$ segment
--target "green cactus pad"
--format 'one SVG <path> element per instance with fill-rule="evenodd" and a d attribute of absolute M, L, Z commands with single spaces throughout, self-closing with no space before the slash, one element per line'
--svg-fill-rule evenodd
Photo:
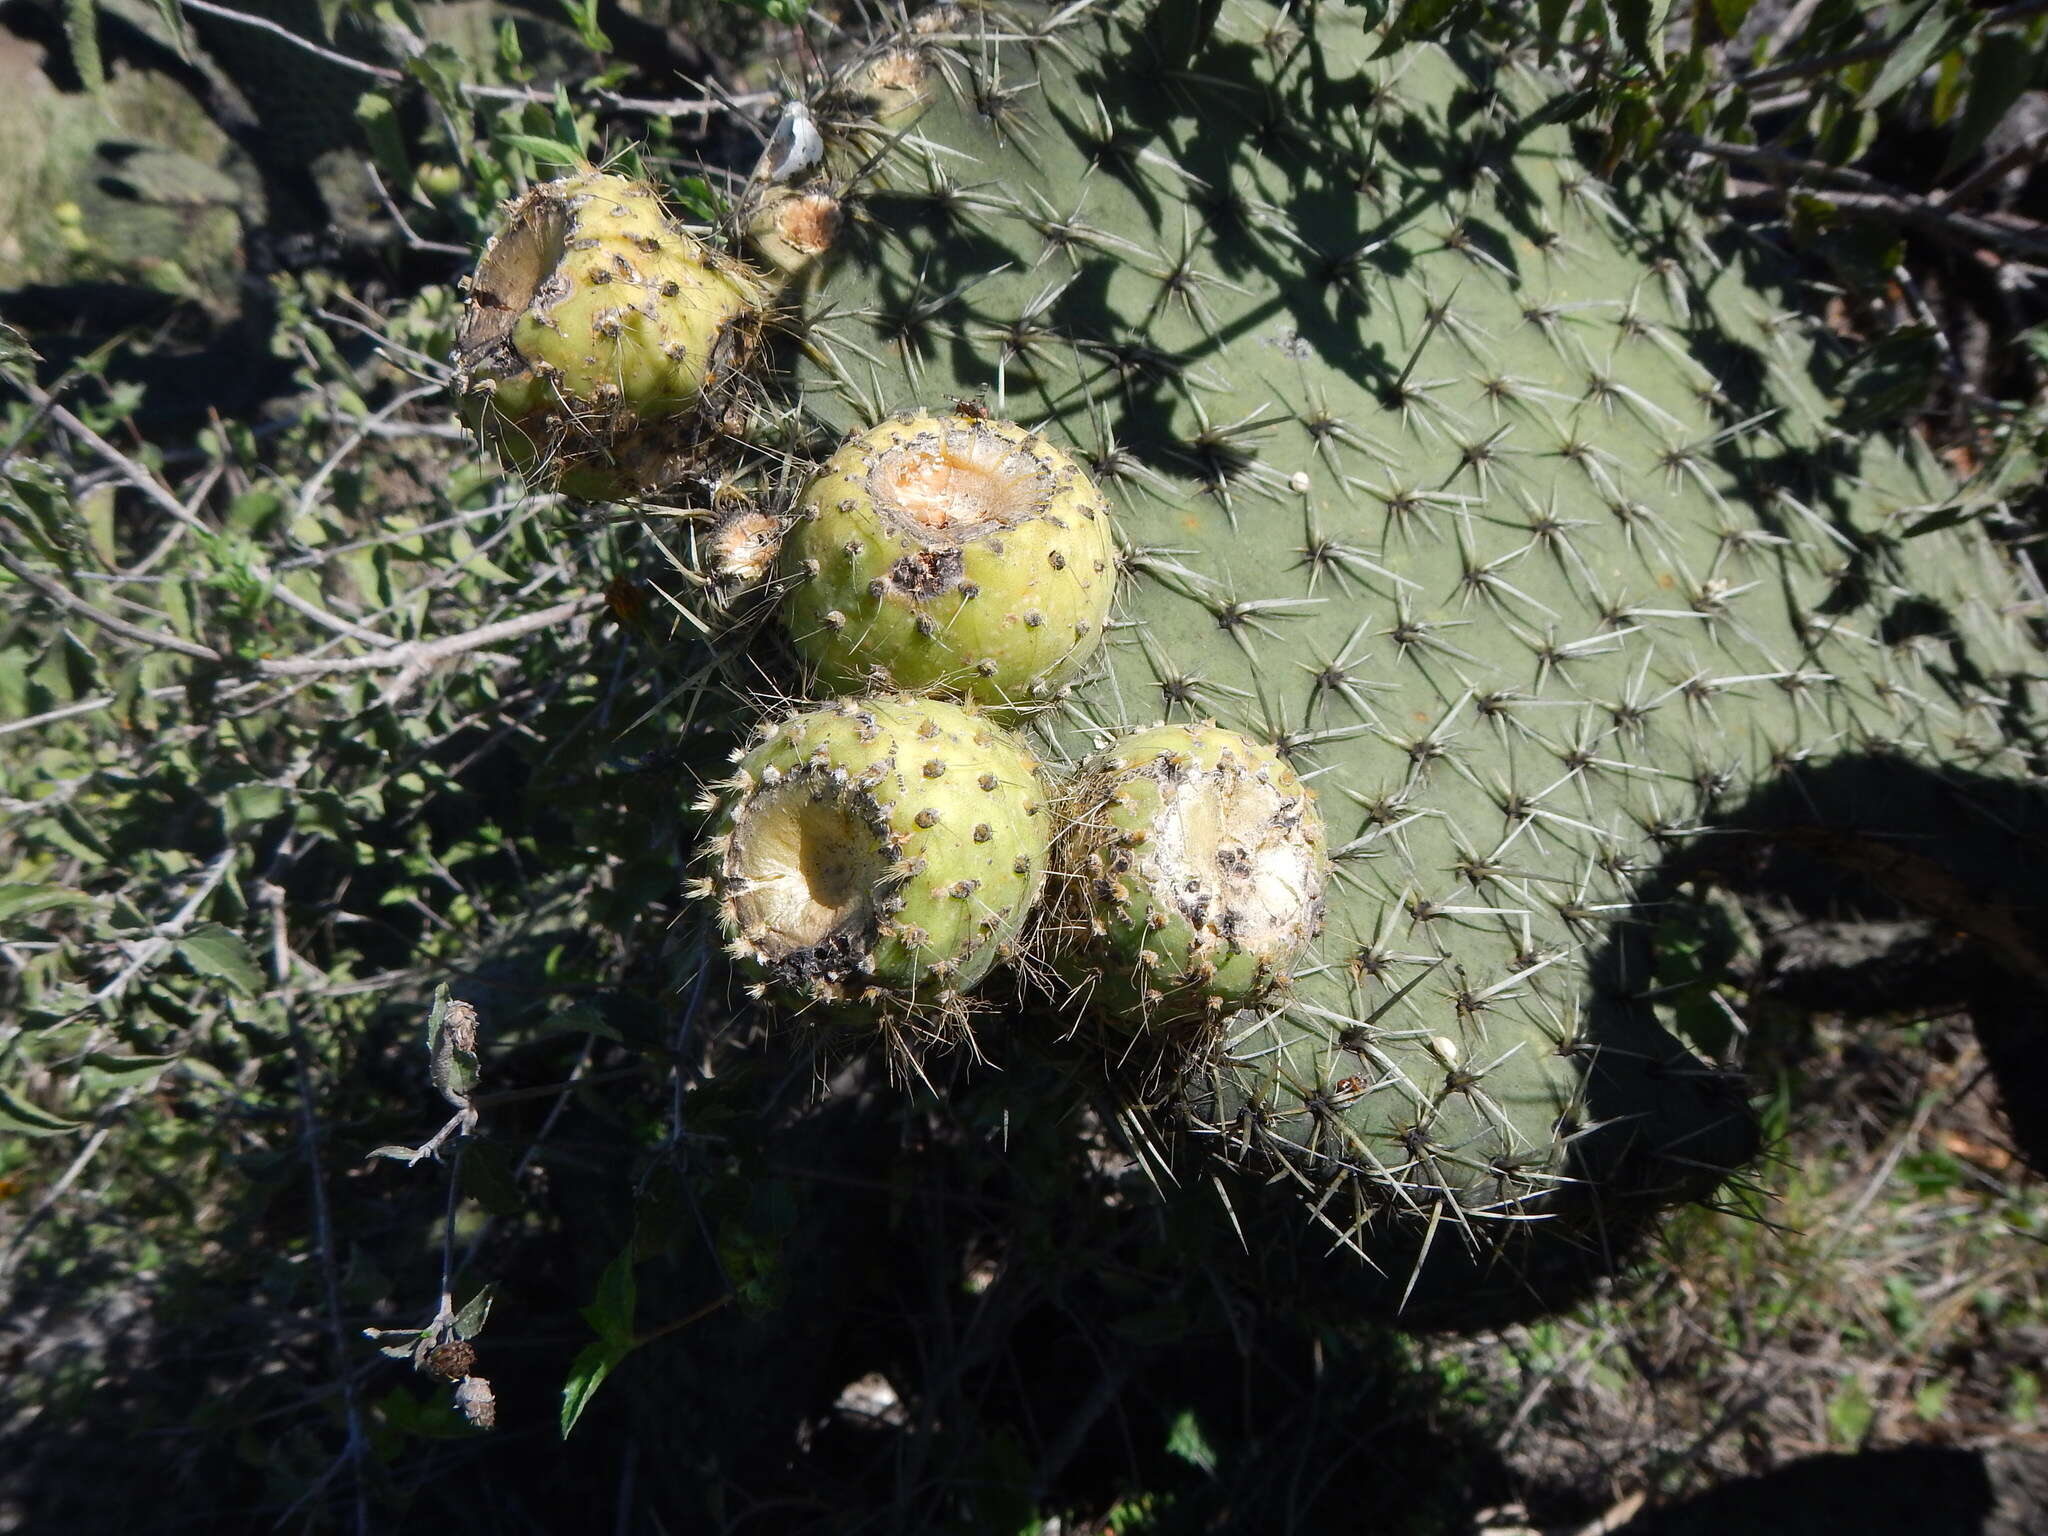
<path fill-rule="evenodd" d="M 718 792 L 718 828 L 708 848 L 715 871 L 707 882 L 733 952 L 767 985 L 809 1000 L 892 1006 L 904 1001 L 945 1008 L 977 983 L 1014 942 L 1040 894 L 1048 866 L 1050 817 L 1037 762 L 1023 740 L 969 709 L 943 701 L 899 696 L 844 700 L 767 723 L 738 757 L 737 772 Z"/>
<path fill-rule="evenodd" d="M 1735 1086 L 1660 1027 L 1642 947 L 1668 854 L 1717 817 L 1834 759 L 1890 757 L 1993 780 L 2032 773 L 2011 722 L 2039 665 L 2005 558 L 1969 526 L 1905 537 L 1952 489 L 1916 439 L 1836 428 L 1842 359 L 1796 315 L 1767 253 L 1654 181 L 1607 185 L 1584 165 L 1534 47 L 1477 36 L 1380 52 L 1373 7 L 1127 4 L 973 18 L 939 74 L 953 85 L 852 194 L 852 217 L 810 300 L 796 388 L 823 441 L 939 393 L 985 397 L 1076 453 L 1114 497 L 1129 576 L 1101 671 L 1037 726 L 1076 759 L 1130 728 L 1205 716 L 1275 745 L 1319 791 L 1336 865 L 1324 931 L 1285 994 L 1232 1027 L 1185 1107 L 1218 1150 L 1283 1172 L 1336 1246 L 1370 1252 L 1367 1225 L 1405 1217 L 1474 1251 L 1552 1211 L 1572 1183 L 1656 1200 L 1700 1192 L 1750 1152 L 1754 1133 Z"/>
<path fill-rule="evenodd" d="M 1083 766 L 1064 803 L 1065 825 L 1054 857 L 1063 878 L 1068 942 L 1055 963 L 1076 988 L 1088 991 L 1099 1017 L 1125 1029 L 1187 1017 L 1209 1019 L 1269 992 L 1320 931 L 1329 869 L 1323 823 L 1312 792 L 1274 750 L 1213 724 L 1159 726 L 1121 739 Z"/>
<path fill-rule="evenodd" d="M 1117 573 L 1108 509 L 1092 480 L 1064 452 L 1023 427 L 966 410 L 946 414 L 910 411 L 847 439 L 805 491 L 782 553 L 782 568 L 793 584 L 784 615 L 794 642 L 828 692 L 863 686 L 944 692 L 1011 709 L 1053 698 L 1099 649 L 1107 622 Z"/>
<path fill-rule="evenodd" d="M 505 225 L 488 245 L 471 280 L 457 347 L 457 388 L 464 415 L 483 440 L 509 464 L 585 500 L 615 500 L 659 489 L 676 478 L 702 431 L 707 404 L 747 360 L 758 338 L 765 287 L 748 269 L 703 244 L 668 218 L 653 188 L 615 176 L 589 172 L 534 187 L 507 207 Z"/>

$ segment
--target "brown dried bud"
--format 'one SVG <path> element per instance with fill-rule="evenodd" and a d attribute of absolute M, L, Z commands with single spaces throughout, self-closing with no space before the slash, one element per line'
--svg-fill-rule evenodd
<path fill-rule="evenodd" d="M 477 1358 L 477 1352 L 473 1344 L 465 1340 L 450 1339 L 428 1350 L 419 1366 L 427 1374 L 439 1380 L 454 1382 L 468 1376 Z"/>
<path fill-rule="evenodd" d="M 450 1000 L 444 1018 L 444 1027 L 455 1051 L 474 1054 L 476 1050 L 479 1019 L 475 1006 L 460 1000 Z"/>
<path fill-rule="evenodd" d="M 475 1428 L 487 1430 L 495 1427 L 496 1419 L 495 1397 L 487 1379 L 469 1375 L 456 1384 L 454 1395 L 455 1406 L 469 1424 Z"/>

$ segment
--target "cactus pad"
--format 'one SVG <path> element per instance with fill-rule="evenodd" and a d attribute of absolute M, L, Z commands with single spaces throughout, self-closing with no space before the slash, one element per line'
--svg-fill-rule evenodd
<path fill-rule="evenodd" d="M 1134 728 L 1210 717 L 1276 747 L 1319 791 L 1336 864 L 1323 934 L 1284 995 L 1233 1020 L 1185 1109 L 1218 1150 L 1285 1174 L 1334 1245 L 1371 1252 L 1366 1227 L 1405 1217 L 1478 1253 L 1552 1211 L 1575 1182 L 1662 1200 L 1700 1191 L 1749 1153 L 1751 1124 L 1732 1085 L 1660 1026 L 1640 939 L 1669 852 L 1750 796 L 1836 758 L 1893 756 L 1997 778 L 2030 772 L 2012 726 L 2034 658 L 2003 556 L 1969 527 L 1905 536 L 1950 490 L 1917 441 L 1837 430 L 1833 402 L 1842 362 L 1796 318 L 1767 254 L 1650 178 L 1612 186 L 1589 171 L 1557 109 L 1564 87 L 1510 37 L 1382 48 L 1367 8 L 1133 3 L 964 19 L 938 74 L 952 86 L 849 195 L 849 227 L 815 285 L 796 386 L 822 442 L 943 394 L 979 396 L 1078 455 L 1115 501 L 1130 576 L 1101 671 L 1035 726 L 1076 759 Z"/>

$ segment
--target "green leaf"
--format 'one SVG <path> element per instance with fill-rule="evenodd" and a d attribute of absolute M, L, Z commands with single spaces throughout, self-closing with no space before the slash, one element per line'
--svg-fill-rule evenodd
<path fill-rule="evenodd" d="M 608 1267 L 600 1279 L 597 1294 L 592 1304 L 582 1309 L 581 1314 L 603 1340 L 625 1348 L 633 1344 L 633 1323 L 637 1300 L 637 1290 L 633 1270 L 633 1254 L 630 1245 Z"/>
<path fill-rule="evenodd" d="M 526 1203 L 513 1179 L 510 1161 L 503 1147 L 492 1141 L 472 1140 L 465 1144 L 460 1165 L 460 1180 L 463 1193 L 474 1200 L 493 1216 L 517 1216 L 525 1210 Z"/>
<path fill-rule="evenodd" d="M 65 0 L 63 24 L 72 62 L 87 92 L 97 94 L 105 84 L 105 75 L 98 37 L 95 0 Z"/>
<path fill-rule="evenodd" d="M 564 1034 L 594 1034 L 611 1041 L 623 1043 L 623 1036 L 593 1004 L 578 1003 L 551 1016 L 540 1027 L 536 1035 L 543 1037 Z"/>
<path fill-rule="evenodd" d="M 0 922 L 17 917 L 55 909 L 92 905 L 92 898 L 84 893 L 52 885 L 28 883 L 0 884 Z"/>
<path fill-rule="evenodd" d="M 1629 57 L 1658 75 L 1662 70 L 1661 7 L 1652 0 L 1612 0 L 1616 27 Z"/>
<path fill-rule="evenodd" d="M 1915 81 L 1940 56 L 1967 34 L 1973 20 L 1969 15 L 1949 11 L 1941 0 L 1923 0 L 1922 4 L 1905 14 L 1891 31 L 1890 50 L 1870 87 L 1863 94 L 1858 106 L 1866 110 L 1876 109 Z M 1937 19 L 1930 14 L 1939 8 L 1948 12 Z"/>
<path fill-rule="evenodd" d="M 191 41 L 179 0 L 152 0 L 158 15 L 173 38 L 175 46 L 181 57 L 188 62 L 192 61 Z"/>
<path fill-rule="evenodd" d="M 804 20 L 809 8 L 809 0 L 728 0 L 733 4 L 761 15 L 772 21 L 795 25 Z"/>
<path fill-rule="evenodd" d="M 32 1105 L 4 1087 L 0 1087 L 0 1131 L 28 1137 L 44 1137 L 68 1134 L 80 1128 L 84 1122 L 66 1118 Z"/>
<path fill-rule="evenodd" d="M 1168 1452 L 1205 1473 L 1213 1475 L 1219 1460 L 1192 1409 L 1184 1409 L 1175 1417 L 1169 1429 L 1166 1446 Z"/>
<path fill-rule="evenodd" d="M 1736 37 L 1756 0 L 1698 0 L 1695 10 L 1695 25 L 1701 28 L 1702 37 L 1716 31 L 1719 37 L 1709 37 L 1709 40 L 1727 41 Z M 1711 22 L 1711 28 L 1702 24 Z"/>
<path fill-rule="evenodd" d="M 631 1345 L 621 1346 L 604 1341 L 598 1341 L 586 1346 L 571 1365 L 569 1377 L 564 1386 L 560 1420 L 562 1438 L 567 1439 L 589 1402 L 608 1375 L 630 1351 Z"/>
<path fill-rule="evenodd" d="M 585 163 L 585 157 L 580 150 L 552 139 L 517 132 L 501 132 L 494 136 L 495 143 L 521 151 L 543 163 L 577 167 Z"/>
<path fill-rule="evenodd" d="M 1436 37 L 1447 31 L 1475 8 L 1471 0 L 1409 0 L 1386 29 L 1385 38 L 1373 57 L 1383 57 L 1411 43 Z"/>
<path fill-rule="evenodd" d="M 2042 61 L 2038 52 L 2011 33 L 1994 32 L 1985 34 L 1975 52 L 1969 72 L 1969 84 L 1941 175 L 1947 176 L 1975 155 L 2022 94 L 2032 87 L 2041 70 Z"/>
<path fill-rule="evenodd" d="M 611 51 L 611 42 L 600 28 L 597 18 L 599 0 L 562 0 L 563 10 L 569 18 L 583 44 L 594 53 L 603 56 Z"/>
<path fill-rule="evenodd" d="M 203 923 L 192 928 L 175 943 L 176 952 L 196 974 L 220 980 L 243 996 L 256 996 L 264 990 L 264 980 L 246 943 L 238 934 L 218 923 Z"/>
<path fill-rule="evenodd" d="M 482 1332 L 486 1324 L 494 1295 L 494 1285 L 486 1284 L 466 1303 L 457 1315 L 452 1325 L 452 1330 L 456 1338 L 465 1341 L 472 1340 Z"/>
<path fill-rule="evenodd" d="M 154 1080 L 165 1070 L 183 1059 L 178 1055 L 143 1055 L 123 1056 L 94 1051 L 85 1056 L 83 1064 L 99 1074 L 105 1086 L 126 1087 Z"/>

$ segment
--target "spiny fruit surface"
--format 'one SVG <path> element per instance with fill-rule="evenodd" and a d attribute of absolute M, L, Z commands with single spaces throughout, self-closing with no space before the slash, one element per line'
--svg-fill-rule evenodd
<path fill-rule="evenodd" d="M 942 1007 L 976 984 L 1016 938 L 1039 896 L 1046 876 L 1050 821 L 1038 763 L 1023 740 L 967 708 L 941 700 L 896 696 L 844 700 L 767 723 L 738 757 L 737 773 L 719 790 L 719 823 L 708 850 L 715 870 L 709 881 L 731 949 L 767 983 L 800 997 L 826 1002 L 927 1003 Z"/>
<path fill-rule="evenodd" d="M 1329 869 L 1323 822 L 1313 794 L 1275 750 L 1214 724 L 1164 725 L 1124 737 L 1082 766 L 1067 796 L 1055 864 L 1062 878 L 1066 930 L 1056 965 L 1077 989 L 1091 992 L 1097 1011 L 1127 1029 L 1188 1017 L 1210 1018 L 1269 991 L 1320 931 Z"/>
<path fill-rule="evenodd" d="M 1011 709 L 1051 699 L 1100 647 L 1115 591 L 1116 557 L 1108 508 L 1091 478 L 1064 452 L 1023 426 L 965 411 L 908 411 L 845 440 L 804 492 L 783 549 L 782 569 L 793 585 L 784 612 L 794 642 L 827 691 L 868 686 L 948 693 Z"/>
<path fill-rule="evenodd" d="M 534 187 L 507 206 L 504 226 L 489 243 L 471 280 L 456 351 L 457 387 L 464 415 L 486 443 L 509 464 L 585 500 L 613 500 L 657 490 L 674 479 L 716 404 L 719 388 L 743 367 L 756 344 L 766 290 L 755 274 L 701 242 L 668 218 L 653 188 L 617 176 L 589 171 Z"/>
<path fill-rule="evenodd" d="M 1125 3 L 977 18 L 986 36 L 954 47 L 940 75 L 956 84 L 878 166 L 811 303 L 799 397 L 825 437 L 937 392 L 980 395 L 1074 449 L 1115 499 L 1129 573 L 1103 671 L 1039 725 L 1075 758 L 1131 727 L 1206 716 L 1276 745 L 1318 788 L 1337 862 L 1324 931 L 1285 996 L 1234 1023 L 1187 1110 L 1219 1150 L 1287 1173 L 1332 1243 L 1367 1250 L 1366 1224 L 1402 1215 L 1473 1250 L 1550 1212 L 1573 1182 L 1660 1199 L 1701 1191 L 1754 1144 L 1740 1095 L 1660 1024 L 1641 937 L 1672 892 L 1668 861 L 1697 829 L 1832 762 L 1914 762 L 1953 781 L 2028 778 L 2028 611 L 1999 550 L 1968 526 L 1904 536 L 1950 489 L 1915 438 L 1836 426 L 1842 360 L 1795 315 L 1766 253 L 1653 182 L 1611 187 L 1587 170 L 1555 108 L 1566 88 L 1525 51 L 1472 36 L 1390 52 L 1360 6 L 1223 5 Z"/>

